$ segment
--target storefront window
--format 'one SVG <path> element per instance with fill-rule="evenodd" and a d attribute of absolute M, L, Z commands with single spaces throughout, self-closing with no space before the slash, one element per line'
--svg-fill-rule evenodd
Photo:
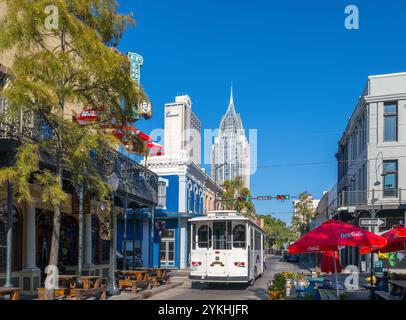
<path fill-rule="evenodd" d="M 18 211 L 13 207 L 13 245 L 12 270 L 14 271 L 21 270 L 21 263 L 22 259 L 21 255 L 22 249 L 22 222 L 21 217 Z M 7 205 L 0 206 L 0 273 L 5 272 L 6 268 L 7 244 Z"/>
<path fill-rule="evenodd" d="M 76 219 L 73 217 L 62 213 L 61 222 L 58 263 L 58 267 L 63 274 L 65 266 L 77 265 L 78 257 L 78 225 Z M 45 211 L 37 210 L 37 261 L 38 265 L 43 271 L 48 264 L 52 237 L 53 213 Z"/>
<path fill-rule="evenodd" d="M 61 222 L 60 241 L 59 250 L 60 248 L 59 255 L 59 261 L 63 266 L 72 265 L 76 265 L 78 260 L 78 226 L 77 222 L 75 218 L 71 216 L 62 216 Z"/>

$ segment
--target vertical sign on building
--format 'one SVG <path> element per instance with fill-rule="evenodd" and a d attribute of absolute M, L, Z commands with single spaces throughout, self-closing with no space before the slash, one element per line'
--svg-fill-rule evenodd
<path fill-rule="evenodd" d="M 128 54 L 128 58 L 131 64 L 131 76 L 134 81 L 140 86 L 141 67 L 142 67 L 144 61 L 142 56 L 136 53 L 130 52 Z"/>
<path fill-rule="evenodd" d="M 129 52 L 128 54 L 128 58 L 130 62 L 131 66 L 130 73 L 131 71 L 131 78 L 136 82 L 138 86 L 140 86 L 141 70 L 141 68 L 144 62 L 143 56 L 133 52 Z M 147 119 L 151 117 L 152 115 L 152 107 L 150 102 L 148 101 L 142 101 L 140 105 L 137 108 L 137 114 L 134 116 L 137 121 L 142 116 Z"/>

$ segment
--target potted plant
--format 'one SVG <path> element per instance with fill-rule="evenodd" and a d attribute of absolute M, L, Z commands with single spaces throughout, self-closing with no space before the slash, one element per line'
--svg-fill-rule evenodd
<path fill-rule="evenodd" d="M 297 278 L 298 282 L 298 286 L 303 288 L 306 287 L 307 283 L 305 279 L 305 278 L 304 274 L 298 274 Z"/>

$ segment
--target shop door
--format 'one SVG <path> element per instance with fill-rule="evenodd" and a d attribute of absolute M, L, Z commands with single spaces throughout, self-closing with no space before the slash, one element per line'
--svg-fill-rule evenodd
<path fill-rule="evenodd" d="M 162 267 L 174 267 L 175 265 L 174 257 L 175 253 L 175 244 L 174 240 L 163 240 L 161 241 L 160 252 L 160 263 Z"/>

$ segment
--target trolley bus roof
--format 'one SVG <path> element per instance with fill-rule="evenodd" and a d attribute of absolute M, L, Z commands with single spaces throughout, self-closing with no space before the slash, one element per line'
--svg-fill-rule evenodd
<path fill-rule="evenodd" d="M 189 219 L 187 220 L 191 222 L 208 221 L 230 220 L 232 220 L 246 221 L 250 222 L 258 228 L 264 232 L 265 232 L 256 222 L 251 219 L 245 217 L 236 211 L 231 211 L 224 210 L 220 211 L 209 211 L 206 216 L 202 216 Z"/>

